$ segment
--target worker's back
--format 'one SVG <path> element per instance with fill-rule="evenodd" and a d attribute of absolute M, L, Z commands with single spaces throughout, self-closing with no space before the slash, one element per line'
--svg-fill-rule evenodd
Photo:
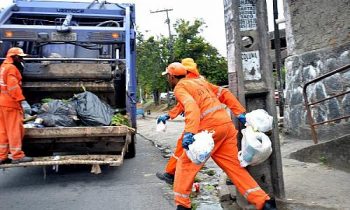
<path fill-rule="evenodd" d="M 231 119 L 227 112 L 225 111 L 224 106 L 218 99 L 215 93 L 211 89 L 207 81 L 200 79 L 189 79 L 185 78 L 180 80 L 176 87 L 175 91 L 183 88 L 192 96 L 198 106 L 200 110 L 200 121 L 199 130 L 203 130 L 214 126 L 221 125 L 225 123 L 231 122 Z"/>

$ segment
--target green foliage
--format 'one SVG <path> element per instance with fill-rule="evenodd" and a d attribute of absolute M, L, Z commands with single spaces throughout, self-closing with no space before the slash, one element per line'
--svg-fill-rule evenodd
<path fill-rule="evenodd" d="M 130 125 L 128 118 L 123 115 L 119 113 L 118 113 L 116 114 L 112 117 L 111 124 L 112 125 L 116 126 L 121 125 L 131 126 Z"/>
<path fill-rule="evenodd" d="M 210 176 L 214 176 L 216 174 L 215 170 L 208 170 L 204 172 L 206 174 Z"/>
<path fill-rule="evenodd" d="M 211 82 L 218 85 L 223 85 L 228 84 L 227 71 L 227 60 L 219 54 L 216 48 L 207 42 L 200 34 L 205 24 L 202 20 L 195 20 L 193 23 L 180 19 L 174 25 L 175 30 L 177 35 L 173 37 L 173 60 L 171 55 L 169 38 L 162 36 L 157 38 L 152 37 L 145 39 L 144 35 L 139 33 L 137 36 L 137 64 L 138 86 L 142 88 L 145 93 L 151 94 L 153 90 L 157 90 L 160 92 L 165 92 L 167 86 L 165 78 L 161 76 L 161 72 L 165 70 L 166 66 L 170 63 L 175 61 L 180 62 L 184 58 L 189 57 L 194 59 L 198 66 L 201 74 Z"/>
<path fill-rule="evenodd" d="M 200 36 L 201 28 L 205 23 L 201 20 L 195 20 L 192 26 L 189 21 L 187 21 L 180 19 L 175 23 L 175 29 L 178 35 L 176 40 L 174 42 L 174 56 L 175 60 L 181 61 L 181 59 L 188 57 L 193 58 L 197 64 L 199 68 L 200 73 L 204 76 L 211 82 L 215 84 L 221 85 L 228 84 L 227 69 L 227 60 L 218 53 L 217 49 L 204 40 L 204 38 Z"/>
<path fill-rule="evenodd" d="M 320 162 L 324 165 L 328 164 L 326 163 L 328 162 L 326 157 L 324 156 L 320 156 L 319 161 L 320 159 Z"/>
<path fill-rule="evenodd" d="M 154 90 L 162 90 L 166 89 L 166 82 L 165 78 L 161 76 L 161 73 L 165 68 L 167 64 L 167 58 L 164 51 L 164 38 L 160 39 L 162 40 L 157 40 L 153 37 L 147 38 L 149 39 L 144 39 L 143 35 L 139 33 L 138 37 L 137 56 L 137 64 L 138 86 L 142 88 L 146 93 L 150 93 Z"/>

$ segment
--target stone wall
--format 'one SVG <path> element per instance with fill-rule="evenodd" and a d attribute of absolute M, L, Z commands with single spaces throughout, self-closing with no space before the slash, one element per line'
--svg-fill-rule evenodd
<path fill-rule="evenodd" d="M 332 46 L 333 47 L 339 46 L 346 42 L 350 42 L 350 23 L 349 18 L 350 4 L 350 0 L 285 0 L 286 29 L 287 34 L 288 50 L 289 54 L 292 55 Z"/>
<path fill-rule="evenodd" d="M 310 127 L 307 120 L 302 90 L 305 83 L 326 73 L 348 64 L 350 64 L 350 19 L 348 15 L 350 8 L 350 1 L 346 0 L 311 0 L 307 1 L 297 0 L 285 0 L 286 31 L 288 51 L 288 56 L 285 61 L 285 65 L 287 70 L 286 81 L 286 97 L 284 119 L 284 124 L 287 132 L 292 135 L 300 138 L 311 139 Z M 307 92 L 309 102 L 317 101 L 327 97 L 335 95 L 350 89 L 350 69 L 338 74 L 337 74 L 308 87 Z M 313 118 L 317 122 L 328 120 L 350 114 L 350 94 L 335 98 L 314 106 L 312 109 Z M 334 123 L 318 126 L 317 129 L 319 136 L 327 139 L 343 134 L 350 133 L 350 129 L 346 129 L 344 126 L 350 127 L 349 119 L 347 120 L 340 120 Z"/>
<path fill-rule="evenodd" d="M 349 43 L 337 48 L 327 48 L 298 55 L 287 57 L 285 64 L 287 69 L 286 90 L 285 117 L 284 122 L 287 132 L 295 136 L 298 136 L 302 138 L 310 138 L 309 126 L 306 116 L 306 110 L 304 105 L 303 92 L 303 85 L 307 82 L 319 76 L 336 69 L 345 65 L 350 64 L 350 43 Z M 318 82 L 308 87 L 307 92 L 309 102 L 317 101 L 327 97 L 335 95 L 350 89 L 350 69 L 349 69 Z M 319 122 L 332 119 L 350 114 L 350 94 L 347 95 L 331 99 L 314 106 L 312 110 L 313 117 L 316 122 Z M 344 123 L 348 122 L 344 120 L 342 121 L 338 121 L 333 125 Z M 328 125 L 322 129 L 335 129 Z M 343 132 L 349 134 L 349 130 Z"/>

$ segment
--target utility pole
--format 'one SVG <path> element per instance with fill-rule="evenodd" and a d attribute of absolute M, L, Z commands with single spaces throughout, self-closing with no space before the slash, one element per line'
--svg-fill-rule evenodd
<path fill-rule="evenodd" d="M 168 26 L 169 40 L 169 46 L 168 46 L 170 54 L 168 61 L 168 65 L 169 64 L 174 61 L 173 46 L 173 38 L 171 32 L 170 20 L 169 16 L 169 12 L 174 10 L 172 9 L 161 9 L 163 10 L 150 11 L 150 13 L 156 13 L 165 12 L 167 17 L 166 22 Z M 170 105 L 169 88 L 168 86 L 167 88 L 167 103 L 169 107 Z"/>
<path fill-rule="evenodd" d="M 281 198 L 285 197 L 280 146 L 278 131 L 276 107 L 274 96 L 274 80 L 272 76 L 272 71 L 271 60 L 269 54 L 269 41 L 267 23 L 267 10 L 266 1 L 256 0 L 224 0 L 226 35 L 227 39 L 229 88 L 232 92 L 237 94 L 240 102 L 244 104 L 248 112 L 257 109 L 264 109 L 274 117 L 274 125 L 273 129 L 269 135 L 272 145 L 273 152 L 268 160 L 258 165 L 246 167 L 249 172 L 266 192 L 273 197 Z M 237 203 L 241 208 L 248 209 L 249 205 L 243 195 L 237 192 Z"/>
<path fill-rule="evenodd" d="M 169 44 L 168 49 L 169 47 L 170 56 L 168 62 L 169 63 L 173 62 L 174 57 L 173 52 L 173 40 L 171 32 L 170 20 L 169 15 L 169 11 L 173 11 L 173 9 L 161 9 L 163 10 L 150 11 L 150 13 L 154 13 L 165 12 L 166 14 L 166 18 L 167 16 L 166 22 L 168 26 L 169 40 Z"/>

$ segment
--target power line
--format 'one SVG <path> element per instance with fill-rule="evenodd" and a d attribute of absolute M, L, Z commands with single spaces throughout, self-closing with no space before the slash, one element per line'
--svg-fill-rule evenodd
<path fill-rule="evenodd" d="M 166 14 L 166 18 L 167 16 L 166 22 L 168 26 L 169 40 L 169 47 L 170 55 L 168 63 L 169 63 L 173 62 L 174 58 L 173 51 L 173 38 L 171 32 L 170 22 L 169 13 L 171 11 L 173 11 L 173 9 L 162 9 L 160 10 L 150 11 L 150 13 L 156 13 L 165 12 Z"/>

